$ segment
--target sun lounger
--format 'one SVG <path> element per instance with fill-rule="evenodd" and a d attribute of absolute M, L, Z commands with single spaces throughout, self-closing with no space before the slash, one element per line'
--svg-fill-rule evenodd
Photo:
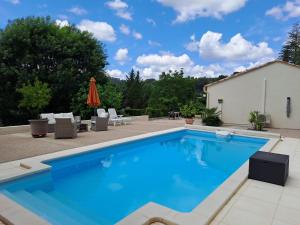
<path fill-rule="evenodd" d="M 113 124 L 114 126 L 119 123 L 120 124 L 126 124 L 130 122 L 131 120 L 131 118 L 129 117 L 123 117 L 123 115 L 117 115 L 116 110 L 113 108 L 109 108 L 108 110 L 109 116 L 109 120 L 110 124 Z"/>

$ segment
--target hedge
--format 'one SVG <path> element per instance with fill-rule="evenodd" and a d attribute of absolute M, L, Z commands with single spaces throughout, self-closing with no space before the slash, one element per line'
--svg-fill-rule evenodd
<path fill-rule="evenodd" d="M 128 108 L 124 110 L 125 114 L 125 115 L 132 116 L 140 116 L 145 114 L 145 109 L 136 109 Z"/>

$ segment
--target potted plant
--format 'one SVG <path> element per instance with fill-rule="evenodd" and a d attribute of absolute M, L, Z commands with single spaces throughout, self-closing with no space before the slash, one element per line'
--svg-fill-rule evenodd
<path fill-rule="evenodd" d="M 46 119 L 38 119 L 38 115 L 39 115 L 40 111 L 46 106 L 47 106 L 51 98 L 51 91 L 47 84 L 45 83 L 40 82 L 39 80 L 35 80 L 34 84 L 33 85 L 29 83 L 26 86 L 25 84 L 20 88 L 16 90 L 21 94 L 22 98 L 20 102 L 19 107 L 27 110 L 31 116 L 36 117 L 37 119 L 33 119 L 29 120 L 31 129 L 31 133 L 33 137 L 43 137 L 47 135 L 48 129 L 48 120 Z"/>
<path fill-rule="evenodd" d="M 262 131 L 264 127 L 265 123 L 265 115 L 261 114 L 257 111 L 252 111 L 251 113 L 250 111 L 249 117 L 249 121 L 252 127 L 252 129 L 259 131 Z"/>
<path fill-rule="evenodd" d="M 180 109 L 181 115 L 185 118 L 186 124 L 193 124 L 194 120 L 194 117 L 196 113 L 196 109 L 192 102 L 189 102 L 191 103 L 185 105 Z"/>

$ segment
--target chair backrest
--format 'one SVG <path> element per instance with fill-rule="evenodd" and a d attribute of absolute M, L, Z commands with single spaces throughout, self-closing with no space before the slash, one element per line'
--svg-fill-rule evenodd
<path fill-rule="evenodd" d="M 108 109 L 109 117 L 112 118 L 117 118 L 118 116 L 115 109 L 114 108 L 110 108 Z"/>
<path fill-rule="evenodd" d="M 60 118 L 70 118 L 72 123 L 74 122 L 74 117 L 72 112 L 68 113 L 58 113 L 54 114 L 54 117 L 55 119 Z"/>
<path fill-rule="evenodd" d="M 97 110 L 97 114 L 99 118 L 102 113 L 107 113 L 104 111 L 106 110 L 102 108 L 98 108 Z"/>
<path fill-rule="evenodd" d="M 73 124 L 71 118 L 55 118 L 56 124 L 58 126 L 73 126 Z"/>

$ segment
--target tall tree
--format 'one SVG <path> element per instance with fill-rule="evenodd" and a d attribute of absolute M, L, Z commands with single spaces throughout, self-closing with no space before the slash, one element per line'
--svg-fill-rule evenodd
<path fill-rule="evenodd" d="M 0 76 L 2 83 L 0 87 L 0 119 L 2 119 L 4 124 L 15 122 L 22 117 L 22 112 L 18 111 L 17 105 L 20 100 L 20 95 L 16 93 L 16 89 L 20 88 L 24 83 L 33 82 L 37 79 L 43 83 L 47 83 L 52 91 L 52 98 L 48 106 L 44 111 L 53 112 L 62 112 L 70 110 L 70 104 L 72 99 L 82 86 L 88 86 L 90 76 L 94 76 L 99 84 L 105 83 L 107 79 L 105 75 L 104 68 L 107 64 L 106 57 L 103 44 L 95 39 L 90 33 L 81 31 L 74 26 L 59 27 L 50 17 L 28 17 L 10 21 L 3 31 L 0 32 Z M 23 117 L 22 123 L 29 118 Z"/>
<path fill-rule="evenodd" d="M 144 98 L 145 98 L 143 90 L 144 84 L 142 80 L 141 79 L 139 71 L 135 71 L 132 69 L 126 77 L 126 79 L 124 87 L 124 99 L 123 103 L 124 107 L 128 107 L 137 109 L 141 109 L 145 107 L 145 103 Z"/>
<path fill-rule="evenodd" d="M 280 59 L 287 62 L 295 64 L 300 65 L 300 24 L 298 23 L 294 24 L 294 25 L 289 33 L 288 38 L 284 45 L 283 46 L 279 56 L 279 60 Z"/>

